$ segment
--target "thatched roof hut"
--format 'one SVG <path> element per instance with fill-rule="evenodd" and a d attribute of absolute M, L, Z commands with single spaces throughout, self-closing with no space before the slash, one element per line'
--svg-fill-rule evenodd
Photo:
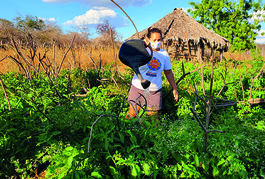
<path fill-rule="evenodd" d="M 190 51 L 194 49 L 195 55 L 197 51 L 201 52 L 199 56 L 197 52 L 197 57 L 204 54 L 204 49 L 205 45 L 212 50 L 218 50 L 221 54 L 223 51 L 227 51 L 230 46 L 229 41 L 225 38 L 208 29 L 187 14 L 180 8 L 175 8 L 173 12 L 167 15 L 151 26 L 153 28 L 158 28 L 162 31 L 163 35 L 163 42 L 166 48 L 171 46 L 175 49 L 175 53 L 178 53 L 178 55 L 184 55 L 184 51 L 189 50 L 189 55 L 193 56 Z M 144 39 L 148 31 L 148 29 L 139 32 L 139 38 Z M 133 39 L 137 39 L 137 34 L 135 34 L 126 40 Z"/>

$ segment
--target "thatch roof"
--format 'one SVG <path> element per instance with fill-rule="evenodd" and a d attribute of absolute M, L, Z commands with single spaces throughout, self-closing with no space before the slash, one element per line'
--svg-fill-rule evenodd
<path fill-rule="evenodd" d="M 187 14 L 180 8 L 175 8 L 173 12 L 167 15 L 152 25 L 150 26 L 153 28 L 159 28 L 165 36 L 163 38 L 164 42 L 168 40 L 178 41 L 181 40 L 187 41 L 188 38 L 188 40 L 192 40 L 194 44 L 199 44 L 197 43 L 202 42 L 213 48 L 220 49 L 224 48 L 228 49 L 230 45 L 228 40 L 225 38 L 208 29 Z M 142 39 L 144 38 L 148 31 L 148 29 L 146 29 L 140 32 L 139 33 L 139 38 Z M 137 34 L 135 34 L 128 39 L 126 40 L 133 39 L 137 39 Z"/>

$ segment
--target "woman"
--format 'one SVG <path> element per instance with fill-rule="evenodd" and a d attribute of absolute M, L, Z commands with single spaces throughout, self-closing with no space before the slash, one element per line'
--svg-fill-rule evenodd
<path fill-rule="evenodd" d="M 136 116 L 135 110 L 139 111 L 140 107 L 136 104 L 139 103 L 142 105 L 145 104 L 145 100 L 147 103 L 148 115 L 155 115 L 157 118 L 158 112 L 162 107 L 162 73 L 163 71 L 173 90 L 173 94 L 176 102 L 179 99 L 178 94 L 177 87 L 175 82 L 171 64 L 170 59 L 168 53 L 164 50 L 160 48 L 162 40 L 162 35 L 161 31 L 157 28 L 148 28 L 147 40 L 145 40 L 146 46 L 150 44 L 153 50 L 153 57 L 150 62 L 145 65 L 141 66 L 139 69 L 144 79 L 149 80 L 151 83 L 149 87 L 149 92 L 146 92 L 141 85 L 140 81 L 136 75 L 133 76 L 131 88 L 129 93 L 128 100 L 130 104 L 129 111 L 126 117 L 128 119 Z M 150 52 L 148 48 L 146 49 Z"/>

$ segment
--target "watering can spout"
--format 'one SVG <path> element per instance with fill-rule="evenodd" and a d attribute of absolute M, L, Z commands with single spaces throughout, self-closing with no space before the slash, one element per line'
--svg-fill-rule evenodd
<path fill-rule="evenodd" d="M 146 89 L 150 86 L 151 82 L 149 80 L 143 79 L 141 74 L 139 74 L 141 73 L 137 74 L 137 76 L 139 79 L 143 88 Z"/>
<path fill-rule="evenodd" d="M 153 55 L 153 51 L 150 45 L 148 47 L 151 51 L 151 56 L 149 53 L 146 49 L 145 44 L 143 40 L 136 39 L 132 39 L 127 41 L 122 44 L 119 53 L 119 58 L 122 63 L 128 66 L 133 69 L 136 75 L 139 79 L 143 88 L 145 89 L 149 87 L 151 82 L 143 78 L 139 70 L 139 67 L 146 64 L 152 59 Z"/>

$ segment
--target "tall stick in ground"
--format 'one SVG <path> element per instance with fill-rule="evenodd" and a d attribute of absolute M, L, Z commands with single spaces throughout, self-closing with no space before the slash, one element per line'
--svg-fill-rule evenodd
<path fill-rule="evenodd" d="M 9 110 L 10 111 L 11 111 L 11 107 L 9 99 L 7 95 L 3 81 L 2 80 L 0 76 L 0 82 L 2 86 L 5 96 L 6 99 L 8 104 Z"/>
<path fill-rule="evenodd" d="M 243 95 L 243 99 L 245 99 L 245 93 L 242 80 L 241 75 L 241 70 L 240 72 L 241 66 L 241 48 L 239 51 L 240 55 L 239 60 L 239 65 L 236 66 L 238 66 L 240 81 Z M 234 60 L 235 60 L 230 52 L 229 51 L 230 57 L 231 55 Z"/>
<path fill-rule="evenodd" d="M 114 62 L 114 64 L 116 72 L 114 73 L 117 73 L 117 66 L 115 54 L 114 43 L 113 31 L 114 30 L 110 29 L 111 37 L 112 47 Z"/>
<path fill-rule="evenodd" d="M 204 132 L 204 141 L 203 150 L 206 154 L 207 145 L 208 141 L 208 134 L 211 132 L 217 132 L 224 133 L 224 131 L 214 130 L 209 130 L 210 118 L 210 117 L 212 113 L 213 101 L 213 97 L 214 97 L 212 89 L 213 87 L 213 58 L 214 53 L 212 48 L 211 51 L 211 71 L 210 88 L 209 93 L 208 100 L 206 99 L 204 82 L 203 73 L 203 67 L 201 66 L 201 70 L 199 73 L 199 69 L 196 67 L 194 62 L 192 61 L 194 65 L 195 68 L 200 75 L 201 77 L 203 93 L 204 97 L 200 97 L 197 93 L 197 91 L 196 90 L 195 95 L 199 97 L 204 103 L 206 110 L 205 118 L 206 120 L 206 125 L 204 126 L 198 117 L 194 109 L 195 109 L 195 107 L 191 108 L 190 109 L 193 114 L 195 118 L 198 122 L 202 128 Z M 202 66 L 202 61 L 201 59 L 200 63 Z"/>
<path fill-rule="evenodd" d="M 75 39 L 76 35 L 75 34 L 68 49 L 64 55 L 61 62 L 58 70 L 56 76 L 56 80 L 58 76 L 58 74 L 59 74 L 63 63 L 65 59 L 67 54 L 71 48 L 73 44 L 73 42 Z"/>
<path fill-rule="evenodd" d="M 137 37 L 139 40 L 139 34 L 137 29 L 134 23 L 126 12 L 113 0 L 111 0 L 116 6 L 120 8 L 129 19 L 132 23 L 136 31 Z"/>

